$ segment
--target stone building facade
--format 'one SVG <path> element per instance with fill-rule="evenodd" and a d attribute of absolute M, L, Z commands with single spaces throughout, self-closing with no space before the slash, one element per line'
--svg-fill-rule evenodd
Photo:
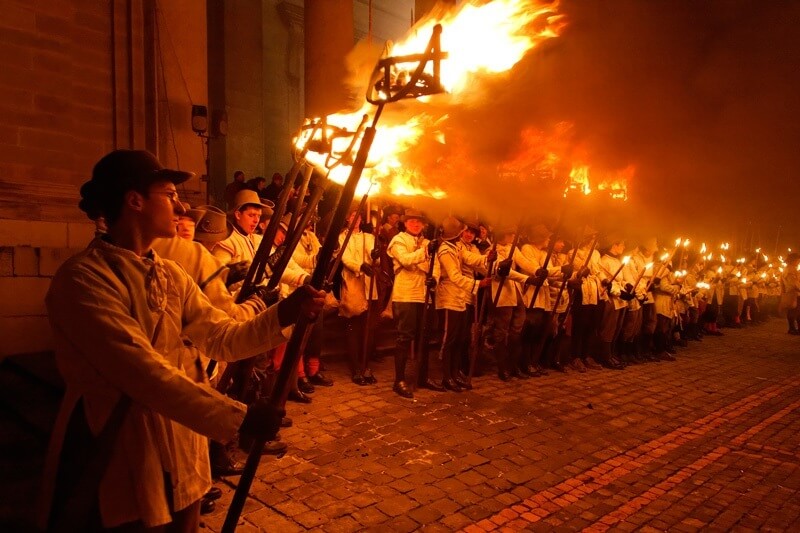
<path fill-rule="evenodd" d="M 371 17 L 373 39 L 399 38 L 408 28 L 418 6 L 411 0 L 305 0 L 263 0 L 0 0 L 0 257 L 0 356 L 50 349 L 51 339 L 43 300 L 51 277 L 64 260 L 87 244 L 94 234 L 94 226 L 77 207 L 79 187 L 90 175 L 93 162 L 114 148 L 144 148 L 156 153 L 165 165 L 195 172 L 197 176 L 182 186 L 181 196 L 193 204 L 216 203 L 234 170 L 243 169 L 248 177 L 283 172 L 290 166 L 289 141 L 305 115 L 306 48 L 341 43 L 334 55 L 367 34 Z M 217 128 L 210 128 L 211 138 L 203 139 L 191 130 L 192 105 L 207 106 L 212 127 L 227 115 L 227 136 L 220 136 Z M 318 23 L 309 25 L 306 15 L 315 16 Z M 331 18 L 331 5 L 339 15 Z"/>

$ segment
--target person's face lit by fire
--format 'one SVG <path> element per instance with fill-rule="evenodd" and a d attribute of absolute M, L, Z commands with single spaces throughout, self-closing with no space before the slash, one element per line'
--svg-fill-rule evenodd
<path fill-rule="evenodd" d="M 483 241 L 487 240 L 488 236 L 488 230 L 486 226 L 481 225 L 480 227 L 479 225 L 479 236 L 482 241 Z"/>
<path fill-rule="evenodd" d="M 250 235 L 254 233 L 260 221 L 262 209 L 250 205 L 234 212 L 234 217 L 238 226 L 246 235 Z"/>
<path fill-rule="evenodd" d="M 176 226 L 177 236 L 184 239 L 189 240 L 193 240 L 195 235 L 195 229 L 196 225 L 194 220 L 189 217 L 181 216 L 178 220 L 178 222 Z"/>
<path fill-rule="evenodd" d="M 553 249 L 555 253 L 561 253 L 564 249 L 565 245 L 564 241 L 559 239 L 556 242 Z"/>
<path fill-rule="evenodd" d="M 406 230 L 410 235 L 415 236 L 419 235 L 422 231 L 424 227 L 424 223 L 422 220 L 415 218 L 409 218 L 405 223 Z"/>
<path fill-rule="evenodd" d="M 400 219 L 400 215 L 398 214 L 391 214 L 387 217 L 386 222 L 387 224 L 393 227 L 397 225 L 397 224 Z"/>
<path fill-rule="evenodd" d="M 466 244 L 471 244 L 475 239 L 476 235 L 473 229 L 472 229 L 468 227 L 462 232 L 461 236 L 461 240 Z"/>
<path fill-rule="evenodd" d="M 280 246 L 285 242 L 286 236 L 286 232 L 282 226 L 279 226 L 279 227 L 275 235 L 275 236 L 273 243 L 275 247 Z"/>
<path fill-rule="evenodd" d="M 624 252 L 625 248 L 625 244 L 624 241 L 623 241 L 612 244 L 609 250 L 609 254 L 616 256 L 620 255 Z"/>
<path fill-rule="evenodd" d="M 179 199 L 177 191 L 174 184 L 170 182 L 161 182 L 154 185 L 145 196 L 133 191 L 129 193 L 132 205 L 141 216 L 143 234 L 151 238 L 173 238 L 176 234 L 176 227 L 180 216 L 184 214 L 185 210 Z"/>

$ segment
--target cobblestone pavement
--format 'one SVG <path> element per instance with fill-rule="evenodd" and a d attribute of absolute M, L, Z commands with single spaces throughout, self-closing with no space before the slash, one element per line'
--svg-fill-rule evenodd
<path fill-rule="evenodd" d="M 786 336 L 783 321 L 774 320 L 763 326 L 727 331 L 723 338 L 708 338 L 679 352 L 677 361 L 636 365 L 625 370 L 551 375 L 537 379 L 504 383 L 489 375 L 476 380 L 476 390 L 459 394 L 422 391 L 414 402 L 391 393 L 391 357 L 377 367 L 378 386 L 358 387 L 349 382 L 343 365 L 333 365 L 328 374 L 338 380 L 334 388 L 317 388 L 312 405 L 287 405 L 295 426 L 281 432 L 290 449 L 283 458 L 264 457 L 237 531 L 268 530 L 286 532 L 317 528 L 327 531 L 383 530 L 399 531 L 584 530 L 713 530 L 800 530 L 800 338 Z M 215 514 L 203 517 L 204 528 L 220 530 L 237 477 L 217 484 L 225 491 Z"/>

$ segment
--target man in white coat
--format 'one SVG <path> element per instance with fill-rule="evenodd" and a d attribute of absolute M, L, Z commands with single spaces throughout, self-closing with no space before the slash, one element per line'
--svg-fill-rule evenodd
<path fill-rule="evenodd" d="M 403 217 L 405 230 L 393 237 L 389 244 L 387 251 L 393 261 L 395 276 L 392 295 L 393 314 L 397 321 L 397 335 L 395 359 L 395 378 L 393 390 L 402 397 L 413 398 L 413 392 L 406 381 L 406 366 L 412 351 L 419 348 L 418 343 L 427 341 L 421 338 L 423 308 L 426 303 L 426 289 L 434 290 L 435 282 L 432 271 L 429 275 L 431 257 L 436 251 L 438 244 L 437 240 L 430 241 L 421 234 L 425 224 L 424 214 L 414 209 L 407 209 Z M 419 361 L 418 385 L 436 391 L 446 390 L 427 376 L 428 361 Z M 423 348 L 420 353 L 427 353 Z"/>
<path fill-rule="evenodd" d="M 150 249 L 154 238 L 173 238 L 178 215 L 183 211 L 176 188 L 192 174 L 163 168 L 152 153 L 119 149 L 104 156 L 95 166 L 90 180 L 81 187 L 81 208 L 88 214 L 103 214 L 108 224 L 108 232 L 61 266 L 53 279 L 46 301 L 56 347 L 56 362 L 67 386 L 46 458 L 41 527 L 77 530 L 118 527 L 145 528 L 171 523 L 179 530 L 197 530 L 200 499 L 211 486 L 207 447 L 208 437 L 226 443 L 238 433 L 256 438 L 275 438 L 284 411 L 259 401 L 249 407 L 220 394 L 209 386 L 198 355 L 204 350 L 228 361 L 253 355 L 285 340 L 281 331 L 303 313 L 310 317 L 321 311 L 325 294 L 306 287 L 248 322 L 238 322 L 212 306 L 184 270 L 172 261 L 162 259 Z M 84 502 L 88 514 L 69 522 L 69 512 L 77 510 L 76 497 Z M 192 339 L 193 347 L 184 346 L 183 338 Z"/>

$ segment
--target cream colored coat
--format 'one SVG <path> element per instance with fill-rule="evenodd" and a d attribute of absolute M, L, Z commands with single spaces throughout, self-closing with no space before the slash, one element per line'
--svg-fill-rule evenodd
<path fill-rule="evenodd" d="M 512 268 L 508 276 L 502 286 L 502 290 L 497 301 L 497 307 L 513 307 L 523 303 L 521 287 L 523 287 L 528 278 L 526 275 Z M 496 265 L 507 258 L 510 253 L 511 245 L 502 245 L 498 244 L 496 247 L 497 256 Z M 494 301 L 499 291 L 502 278 L 497 273 L 496 268 L 492 281 L 492 290 L 491 295 Z M 514 258 L 518 257 L 519 250 L 515 250 Z"/>
<path fill-rule="evenodd" d="M 514 261 L 517 269 L 521 273 L 527 276 L 533 276 L 538 269 L 541 268 L 546 258 L 547 250 L 543 250 L 529 244 L 525 244 L 514 254 Z M 551 310 L 555 302 L 551 299 L 549 278 L 560 275 L 560 268 L 551 264 L 547 267 L 548 275 L 537 295 L 536 301 L 533 307 L 547 310 Z M 524 304 L 527 308 L 531 306 L 531 301 L 536 290 L 535 285 L 525 285 L 523 284 L 520 289 Z"/>
<path fill-rule="evenodd" d="M 273 307 L 248 322 L 238 323 L 212 305 L 179 264 L 153 254 L 147 259 L 96 238 L 87 249 L 67 261 L 54 276 L 46 301 L 55 341 L 56 361 L 66 387 L 46 458 L 41 518 L 48 516 L 59 458 L 69 420 L 79 401 L 83 401 L 88 425 L 94 436 L 100 432 L 123 393 L 132 401 L 99 489 L 99 510 L 105 528 L 140 520 L 149 528 L 171 521 L 164 486 L 164 471 L 171 474 L 175 510 L 179 510 L 200 499 L 211 486 L 207 441 L 208 437 L 225 443 L 234 437 L 244 417 L 247 407 L 209 388 L 198 359 L 201 350 L 227 361 L 245 358 L 286 342 L 277 321 L 277 307 Z M 196 346 L 184 346 L 183 338 L 190 338 Z"/>
<path fill-rule="evenodd" d="M 361 270 L 361 266 L 364 264 L 372 265 L 371 253 L 374 248 L 375 239 L 373 233 L 366 233 L 361 231 L 356 228 L 352 234 L 342 255 L 342 262 L 344 267 L 342 271 L 342 282 L 354 287 L 356 283 L 363 281 L 364 298 L 371 300 L 378 300 L 378 292 L 376 284 L 371 282 L 371 277 L 364 274 Z M 342 232 L 339 237 L 339 246 L 343 243 L 345 236 L 345 232 Z M 370 284 L 372 284 L 372 295 L 367 295 L 370 291 Z"/>
<path fill-rule="evenodd" d="M 580 247 L 572 264 L 577 273 L 585 264 L 589 271 L 589 275 L 582 280 L 581 287 L 582 300 L 580 305 L 596 305 L 599 301 L 599 294 L 600 288 L 599 284 L 600 264 L 600 255 L 598 251 L 594 250 L 587 264 L 587 257 L 589 252 L 590 246 Z"/>
<path fill-rule="evenodd" d="M 465 311 L 468 304 L 472 304 L 480 286 L 471 271 L 468 275 L 464 275 L 464 268 L 476 269 L 480 268 L 486 270 L 486 257 L 469 251 L 457 242 L 446 241 L 441 244 L 436 252 L 440 275 L 436 290 L 436 308 L 457 311 Z"/>
<path fill-rule="evenodd" d="M 621 271 L 611 283 L 611 286 L 607 289 L 601 286 L 600 289 L 600 299 L 604 301 L 610 301 L 614 304 L 614 308 L 617 310 L 627 307 L 627 303 L 619 297 L 623 288 L 624 282 L 622 277 L 623 273 Z M 603 280 L 610 280 L 622 265 L 621 259 L 604 253 L 600 260 L 600 269 L 598 273 L 598 277 L 602 283 Z"/>
<path fill-rule="evenodd" d="M 428 240 L 421 235 L 415 237 L 404 231 L 393 237 L 388 246 L 387 253 L 392 258 L 395 276 L 392 294 L 392 302 L 411 302 L 424 303 L 426 290 L 425 281 L 429 264 L 429 257 L 427 250 Z"/>

